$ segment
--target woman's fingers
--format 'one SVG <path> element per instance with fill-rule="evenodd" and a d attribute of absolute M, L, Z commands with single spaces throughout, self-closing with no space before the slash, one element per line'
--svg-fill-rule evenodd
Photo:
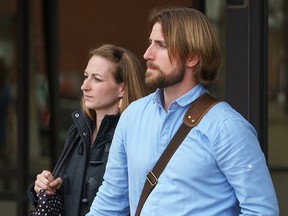
<path fill-rule="evenodd" d="M 62 180 L 59 176 L 58 178 L 51 182 L 50 182 L 49 186 L 52 188 L 59 189 L 61 187 L 62 183 Z"/>
<path fill-rule="evenodd" d="M 54 178 L 51 172 L 46 170 L 45 169 L 42 173 L 38 174 L 36 179 L 34 189 L 36 193 L 39 193 L 40 190 L 43 189 L 48 193 L 46 194 L 54 194 L 55 192 L 55 188 L 51 187 L 50 184 L 50 183 L 54 181 Z"/>

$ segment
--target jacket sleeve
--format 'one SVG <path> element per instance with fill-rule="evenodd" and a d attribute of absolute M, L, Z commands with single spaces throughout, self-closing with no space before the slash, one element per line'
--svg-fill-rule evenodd
<path fill-rule="evenodd" d="M 35 185 L 34 183 L 32 184 L 28 187 L 27 194 L 30 201 L 35 208 L 37 207 L 38 203 L 38 198 L 36 193 L 34 189 L 34 185 Z"/>

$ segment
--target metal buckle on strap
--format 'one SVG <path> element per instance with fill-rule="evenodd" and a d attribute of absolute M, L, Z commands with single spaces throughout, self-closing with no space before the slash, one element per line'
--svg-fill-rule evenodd
<path fill-rule="evenodd" d="M 152 187 L 154 187 L 157 183 L 158 179 L 157 178 L 151 170 L 147 175 L 147 177 L 146 177 L 148 182 L 149 182 Z"/>

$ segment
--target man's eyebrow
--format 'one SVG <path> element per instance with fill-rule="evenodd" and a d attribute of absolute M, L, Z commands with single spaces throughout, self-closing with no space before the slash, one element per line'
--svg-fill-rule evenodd
<path fill-rule="evenodd" d="M 165 43 L 165 40 L 155 40 L 155 42 L 160 43 Z"/>
<path fill-rule="evenodd" d="M 152 41 L 156 42 L 154 43 L 162 44 L 166 44 L 165 40 L 161 40 L 159 39 L 151 40 L 153 39 L 149 38 L 149 42 L 152 43 Z"/>

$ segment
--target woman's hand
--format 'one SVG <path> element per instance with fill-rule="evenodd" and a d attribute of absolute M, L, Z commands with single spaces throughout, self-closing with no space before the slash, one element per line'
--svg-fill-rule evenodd
<path fill-rule="evenodd" d="M 55 194 L 56 190 L 59 189 L 62 184 L 62 179 L 59 177 L 55 179 L 51 172 L 47 170 L 44 170 L 43 172 L 37 175 L 37 180 L 36 178 L 34 189 L 36 193 L 39 193 L 41 189 L 44 189 L 48 195 L 52 195 Z"/>

